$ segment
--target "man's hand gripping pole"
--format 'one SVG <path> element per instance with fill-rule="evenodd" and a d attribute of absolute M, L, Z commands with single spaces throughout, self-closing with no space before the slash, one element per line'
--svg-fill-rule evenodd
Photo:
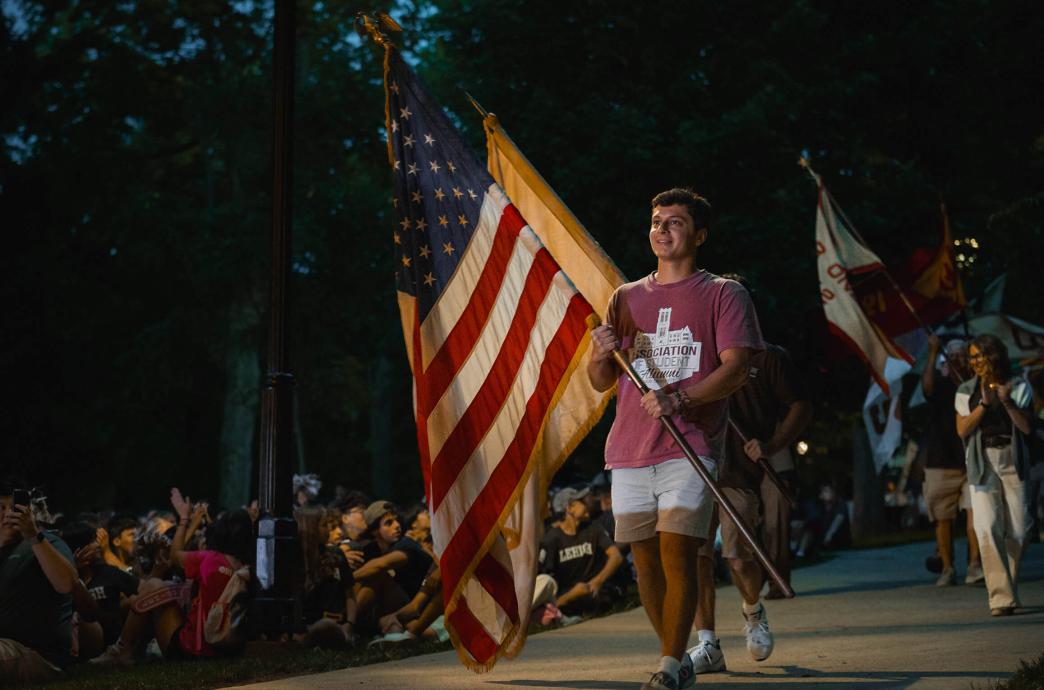
<path fill-rule="evenodd" d="M 722 510 L 729 516 L 753 551 L 756 558 L 786 598 L 794 598 L 794 592 L 762 549 L 749 528 L 716 483 L 684 438 L 672 419 L 665 415 L 658 418 L 681 449 L 692 466 L 710 489 Z M 643 395 L 650 390 L 633 369 L 619 350 L 614 350 L 611 357 Z"/>

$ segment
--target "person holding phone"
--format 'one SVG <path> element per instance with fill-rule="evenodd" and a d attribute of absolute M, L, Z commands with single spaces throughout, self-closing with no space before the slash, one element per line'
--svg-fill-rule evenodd
<path fill-rule="evenodd" d="M 44 499 L 32 499 L 25 490 L 0 487 L 0 678 L 26 683 L 41 681 L 57 675 L 72 661 L 71 654 L 73 605 L 71 594 L 77 582 L 77 573 L 72 552 L 57 534 L 40 528 L 39 522 L 49 522 Z"/>

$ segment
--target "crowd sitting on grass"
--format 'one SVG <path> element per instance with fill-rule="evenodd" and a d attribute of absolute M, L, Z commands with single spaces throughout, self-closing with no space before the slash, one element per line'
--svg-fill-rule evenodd
<path fill-rule="evenodd" d="M 257 506 L 219 511 L 205 501 L 194 502 L 175 487 L 170 492 L 170 510 L 154 510 L 143 516 L 85 513 L 68 518 L 50 513 L 45 496 L 0 483 L 0 679 L 23 684 L 56 676 L 73 664 L 128 665 L 149 660 L 210 658 L 241 653 L 250 632 L 240 615 L 257 585 L 251 575 L 256 548 Z M 390 502 L 339 488 L 331 502 L 318 501 L 320 482 L 314 477 L 299 478 L 295 489 L 303 604 L 301 629 L 283 642 L 342 650 L 364 645 L 381 648 L 410 646 L 424 640 L 447 641 L 440 572 L 433 548 L 430 515 L 422 502 L 404 510 Z M 612 542 L 614 522 L 607 472 L 590 481 L 550 491 L 531 621 L 544 626 L 566 625 L 634 598 L 634 572 L 627 546 Z"/>
<path fill-rule="evenodd" d="M 50 512 L 44 495 L 8 481 L 0 483 L 0 685 L 32 683 L 56 677 L 73 664 L 127 665 L 147 660 L 208 658 L 241 653 L 250 631 L 240 616 L 257 584 L 251 576 L 256 545 L 257 506 L 218 512 L 204 501 L 194 503 L 176 488 L 171 489 L 171 511 L 153 511 L 144 516 L 85 513 L 70 518 Z M 407 645 L 425 639 L 445 641 L 441 579 L 433 550 L 429 516 L 423 503 L 403 512 L 389 501 L 374 501 L 358 492 L 341 491 L 328 507 L 315 503 L 315 494 L 304 490 L 295 509 L 301 551 L 303 623 L 299 632 L 283 642 L 344 650 L 366 641 L 370 646 Z"/>

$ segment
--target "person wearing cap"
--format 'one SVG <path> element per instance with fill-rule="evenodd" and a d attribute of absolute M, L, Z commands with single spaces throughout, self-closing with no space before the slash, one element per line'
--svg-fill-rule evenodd
<path fill-rule="evenodd" d="M 364 512 L 367 531 L 372 540 L 363 550 L 365 561 L 353 574 L 357 584 L 356 598 L 361 613 L 375 613 L 374 618 L 378 619 L 399 612 L 417 596 L 434 565 L 434 561 L 418 542 L 403 534 L 395 506 L 387 500 L 379 500 L 371 503 Z M 387 641 L 402 641 L 398 637 Z"/>
<path fill-rule="evenodd" d="M 963 444 L 957 433 L 953 404 L 958 385 L 970 376 L 967 366 L 967 343 L 960 339 L 950 340 L 945 346 L 946 357 L 940 355 L 941 340 L 932 334 L 929 338 L 928 360 L 922 373 L 922 387 L 927 404 L 929 417 L 926 438 L 924 495 L 926 500 L 929 518 L 935 525 L 936 548 L 943 567 L 935 585 L 948 586 L 956 584 L 956 573 L 954 559 L 953 524 L 961 508 L 967 511 L 968 562 L 965 584 L 981 583 L 984 578 L 979 555 L 978 542 L 973 525 L 973 515 L 965 465 Z"/>
<path fill-rule="evenodd" d="M 750 355 L 764 347 L 750 295 L 737 283 L 709 273 L 696 266 L 697 249 L 707 240 L 711 214 L 710 203 L 690 189 L 674 188 L 653 197 L 648 242 L 656 261 L 656 271 L 641 279 L 618 287 L 606 309 L 606 323 L 592 330 L 592 353 L 586 370 L 594 389 L 604 392 L 617 385 L 616 416 L 606 442 L 606 467 L 612 470 L 612 500 L 616 522 L 615 540 L 631 544 L 640 598 L 660 642 L 660 664 L 642 690 L 680 690 L 695 683 L 691 659 L 685 652 L 695 613 L 697 595 L 696 572 L 699 547 L 707 540 L 714 501 L 710 490 L 658 418 L 668 415 L 712 477 L 722 456 L 728 411 L 727 398 L 747 381 Z M 617 350 L 651 390 L 644 394 L 632 385 L 613 358 Z"/>
<path fill-rule="evenodd" d="M 566 614 L 597 609 L 611 602 L 611 592 L 607 591 L 606 583 L 623 562 L 623 557 L 603 528 L 591 520 L 585 499 L 591 492 L 586 488 L 564 488 L 557 492 L 552 499 L 552 509 L 559 523 L 545 534 L 539 554 L 540 570 L 554 578 L 557 588 L 556 606 Z"/>

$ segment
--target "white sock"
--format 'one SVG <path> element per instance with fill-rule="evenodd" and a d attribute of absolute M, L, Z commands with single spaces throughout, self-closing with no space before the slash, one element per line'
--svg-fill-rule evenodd
<path fill-rule="evenodd" d="M 752 614 L 758 612 L 762 608 L 762 604 L 760 599 L 754 604 L 748 604 L 745 602 L 743 602 L 742 609 L 744 614 Z"/>
<path fill-rule="evenodd" d="M 697 630 L 698 639 L 702 642 L 718 643 L 718 638 L 713 630 L 703 629 Z"/>
<path fill-rule="evenodd" d="M 670 656 L 663 656 L 660 661 L 659 669 L 658 670 L 666 673 L 677 679 L 681 665 L 681 661 Z"/>

